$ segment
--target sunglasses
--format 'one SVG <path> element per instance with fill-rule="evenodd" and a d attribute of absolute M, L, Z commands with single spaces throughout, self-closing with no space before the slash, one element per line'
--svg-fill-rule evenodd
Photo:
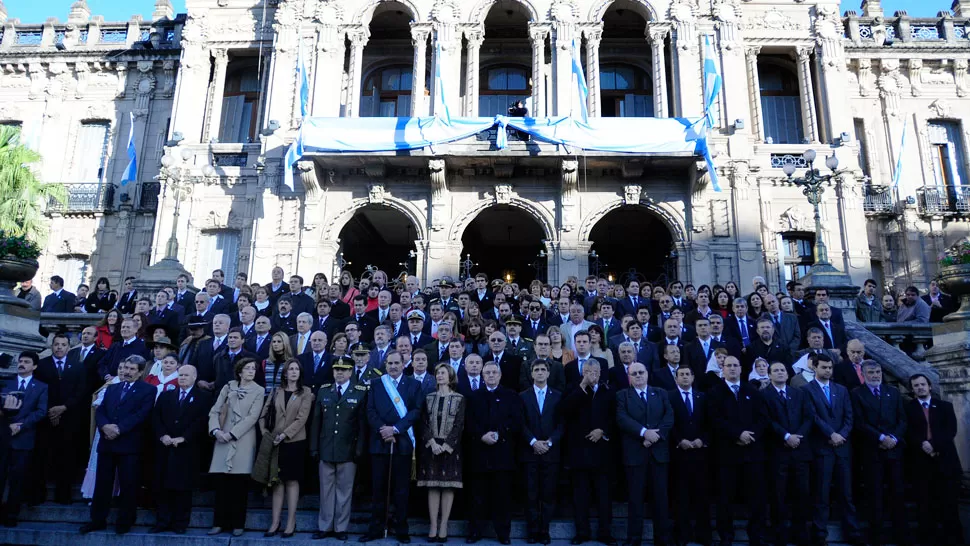
<path fill-rule="evenodd" d="M 645 374 L 647 372 L 643 371 L 633 371 L 628 373 L 631 376 L 640 376 Z"/>

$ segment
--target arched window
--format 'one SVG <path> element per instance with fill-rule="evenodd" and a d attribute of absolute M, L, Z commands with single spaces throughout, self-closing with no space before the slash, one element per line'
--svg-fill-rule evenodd
<path fill-rule="evenodd" d="M 500 66 L 483 69 L 479 99 L 479 116 L 490 117 L 499 114 L 506 115 L 512 103 L 521 100 L 529 110 L 529 115 L 533 114 L 531 99 L 532 91 L 529 70 L 523 67 L 513 66 Z"/>
<path fill-rule="evenodd" d="M 770 138 L 773 144 L 795 144 L 802 143 L 804 136 L 800 106 L 800 95 L 797 77 L 793 70 L 773 62 L 764 62 L 759 59 L 758 70 L 764 132 L 765 139 Z"/>
<path fill-rule="evenodd" d="M 600 74 L 600 81 L 602 112 L 602 117 L 652 117 L 654 113 L 652 94 L 652 86 L 649 78 L 643 69 L 629 65 L 617 65 L 606 64 L 601 67 Z"/>
<path fill-rule="evenodd" d="M 362 90 L 360 117 L 406 117 L 411 115 L 412 66 L 400 65 L 386 67 L 373 71 L 365 81 Z"/>
<path fill-rule="evenodd" d="M 235 143 L 254 142 L 258 119 L 260 93 L 260 84 L 257 64 L 255 60 L 243 60 L 241 61 L 231 61 L 226 78 L 219 138 L 220 142 Z"/>

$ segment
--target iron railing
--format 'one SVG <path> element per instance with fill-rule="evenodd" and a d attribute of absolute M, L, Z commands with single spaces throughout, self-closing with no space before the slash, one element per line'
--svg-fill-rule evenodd
<path fill-rule="evenodd" d="M 148 182 L 142 182 L 138 202 L 138 210 L 147 211 L 156 211 L 158 206 L 158 200 L 161 187 L 161 183 L 157 181 L 152 181 Z"/>
<path fill-rule="evenodd" d="M 966 185 L 952 186 L 927 186 L 917 189 L 917 200 L 920 214 L 970 214 L 970 186 Z"/>
<path fill-rule="evenodd" d="M 890 214 L 894 212 L 895 208 L 895 200 L 893 195 L 889 188 L 885 186 L 880 186 L 866 185 L 864 188 L 864 212 L 870 214 Z"/>
<path fill-rule="evenodd" d="M 60 212 L 104 212 L 110 210 L 113 204 L 114 194 L 114 186 L 110 184 L 96 183 L 71 183 L 64 184 L 67 194 L 67 199 L 64 203 L 60 203 L 53 199 L 48 201 L 48 210 Z"/>

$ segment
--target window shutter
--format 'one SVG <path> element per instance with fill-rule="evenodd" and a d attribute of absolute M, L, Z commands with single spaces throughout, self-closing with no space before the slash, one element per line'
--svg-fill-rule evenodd
<path fill-rule="evenodd" d="M 240 131 L 245 100 L 244 95 L 226 97 L 223 99 L 222 112 L 220 124 L 220 134 L 219 138 L 220 142 L 243 142 L 240 139 Z"/>

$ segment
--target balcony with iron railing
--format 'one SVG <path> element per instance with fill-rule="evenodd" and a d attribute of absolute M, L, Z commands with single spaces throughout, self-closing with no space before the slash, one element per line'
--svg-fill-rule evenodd
<path fill-rule="evenodd" d="M 114 198 L 114 186 L 110 184 L 96 183 L 73 183 L 63 184 L 67 194 L 66 202 L 60 203 L 53 199 L 48 200 L 47 212 L 69 213 L 98 213 L 111 212 Z"/>
<path fill-rule="evenodd" d="M 892 215 L 895 213 L 895 197 L 888 186 L 864 185 L 864 202 L 863 206 L 866 216 Z"/>
<path fill-rule="evenodd" d="M 949 186 L 927 186 L 917 189 L 917 206 L 920 214 L 933 216 L 944 215 L 970 215 L 970 185 L 951 185 Z"/>

